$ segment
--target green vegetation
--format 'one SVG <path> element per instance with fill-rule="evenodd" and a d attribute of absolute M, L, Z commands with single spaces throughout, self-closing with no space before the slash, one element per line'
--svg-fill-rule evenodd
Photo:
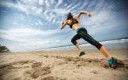
<path fill-rule="evenodd" d="M 2 46 L 0 43 L 0 53 L 3 52 L 9 52 L 9 50 L 6 46 Z"/>

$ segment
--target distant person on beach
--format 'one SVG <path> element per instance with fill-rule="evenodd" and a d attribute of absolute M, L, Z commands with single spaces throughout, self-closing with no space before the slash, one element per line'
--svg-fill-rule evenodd
<path fill-rule="evenodd" d="M 72 14 L 70 11 L 67 15 L 67 19 L 63 22 L 61 24 L 61 29 L 62 29 L 67 25 L 69 25 L 71 29 L 75 30 L 76 32 L 77 30 L 77 34 L 71 39 L 71 41 L 76 47 L 79 51 L 80 54 L 78 55 L 81 56 L 85 54 L 85 53 L 80 47 L 77 41 L 75 40 L 81 39 L 81 38 L 93 45 L 106 57 L 107 61 L 110 66 L 110 67 L 115 68 L 116 68 L 117 64 L 116 66 L 117 62 L 117 59 L 113 58 L 115 57 L 110 57 L 109 53 L 107 51 L 103 45 L 97 41 L 91 36 L 89 35 L 86 29 L 79 24 L 78 20 L 80 20 L 80 16 L 83 14 L 85 14 L 90 17 L 92 16 L 92 13 L 87 11 L 80 11 L 78 15 L 75 17 L 74 18 Z"/>

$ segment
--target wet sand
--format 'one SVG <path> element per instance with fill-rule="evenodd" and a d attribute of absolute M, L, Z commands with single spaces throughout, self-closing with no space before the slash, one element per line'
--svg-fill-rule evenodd
<path fill-rule="evenodd" d="M 70 50 L 64 51 L 65 50 L 57 51 L 45 51 L 27 52 L 20 52 L 4 53 L 0 53 L 0 80 L 128 80 L 128 49 L 112 49 L 107 51 L 111 52 L 110 53 L 112 57 L 113 56 L 119 59 L 118 64 L 119 62 L 119 65 L 117 69 L 113 69 L 109 67 L 109 66 L 106 62 L 106 60 L 102 54 L 97 50 L 90 50 L 86 51 L 86 55 L 82 56 L 83 57 L 78 57 L 78 52 L 74 50 Z"/>

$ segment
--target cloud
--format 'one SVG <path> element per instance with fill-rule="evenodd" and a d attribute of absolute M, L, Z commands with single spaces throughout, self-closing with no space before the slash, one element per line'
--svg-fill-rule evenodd
<path fill-rule="evenodd" d="M 75 6 L 76 1 L 72 2 L 74 3 L 68 4 L 65 2 L 63 1 L 65 0 L 58 0 L 54 1 L 50 0 L 29 0 L 23 1 L 17 0 L 16 3 L 9 1 L 1 1 L 0 5 L 1 3 L 2 5 L 0 6 L 2 6 L 15 9 L 18 11 L 22 11 L 22 12 L 27 14 L 29 15 L 33 15 L 43 17 L 41 18 L 46 19 L 46 21 L 53 23 L 59 23 L 63 20 L 65 19 L 63 17 L 70 11 L 74 12 L 78 12 L 77 10 L 78 8 L 83 9 L 84 9 L 84 6 L 86 5 L 82 5 L 81 7 L 82 2 L 81 4 L 81 1 L 76 3 L 78 4 L 76 5 Z M 65 6 L 66 5 L 68 6 Z"/>
<path fill-rule="evenodd" d="M 18 28 L 16 29 L 2 30 L 0 30 L 0 33 L 2 33 L 1 37 L 0 35 L 1 38 L 10 40 L 15 41 L 25 42 L 29 40 L 28 39 L 32 40 L 33 38 L 34 37 L 39 36 L 44 37 L 53 35 L 57 33 L 59 33 L 58 29 L 52 30 L 43 30 L 31 28 L 20 28 L 22 29 Z"/>
<path fill-rule="evenodd" d="M 117 13 L 118 6 L 115 7 L 115 5 L 114 1 L 109 1 L 101 0 L 103 1 L 98 0 L 94 1 L 80 0 L 81 1 L 75 0 L 72 1 L 66 0 L 20 0 L 11 1 L 13 0 L 2 0 L 0 4 L 2 7 L 1 9 L 5 9 L 3 7 L 6 7 L 8 9 L 3 10 L 1 14 L 7 16 L 2 18 L 7 25 L 5 25 L 4 31 L 1 27 L 0 34 L 0 38 L 4 39 L 10 42 L 12 44 L 8 44 L 12 50 L 31 50 L 51 47 L 67 45 L 71 44 L 70 40 L 71 36 L 75 35 L 76 33 L 77 32 L 72 32 L 71 29 L 64 27 L 66 28 L 62 31 L 59 30 L 58 27 L 60 23 L 61 22 L 66 19 L 66 15 L 70 10 L 75 16 L 81 10 L 85 10 L 93 12 L 93 17 L 89 18 L 85 15 L 81 16 L 81 20 L 79 22 L 88 29 L 88 32 L 95 36 L 99 35 L 97 36 L 106 35 L 101 38 L 98 38 L 102 40 L 108 39 L 107 35 L 111 35 L 109 39 L 117 38 L 120 36 L 118 35 L 123 36 L 124 34 L 123 30 L 126 29 L 122 24 L 124 24 L 124 22 L 123 18 L 119 18 L 123 15 L 120 14 L 123 13 L 123 9 L 119 12 Z M 109 31 L 111 31 L 112 35 Z M 118 27 L 121 26 L 123 27 Z"/>
<path fill-rule="evenodd" d="M 27 6 L 18 2 L 16 3 L 18 4 L 15 4 L 11 2 L 2 1 L 1 4 L 1 6 L 7 7 L 14 8 L 18 10 L 22 11 L 26 13 L 29 13 Z"/>
<path fill-rule="evenodd" d="M 62 41 L 62 39 L 60 39 L 60 36 L 55 35 L 60 33 L 60 30 L 56 29 L 52 30 L 43 30 L 31 28 L 18 28 L 16 29 L 0 30 L 0 34 L 1 34 L 0 38 L 11 41 L 11 44 L 8 44 L 8 48 L 12 51 L 21 51 L 30 50 L 41 49 L 51 47 L 63 45 L 69 44 L 68 43 L 71 41 L 67 42 L 68 40 L 65 39 L 65 41 Z"/>

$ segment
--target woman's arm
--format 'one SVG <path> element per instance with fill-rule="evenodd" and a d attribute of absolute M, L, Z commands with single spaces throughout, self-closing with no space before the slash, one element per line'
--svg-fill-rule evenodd
<path fill-rule="evenodd" d="M 62 22 L 60 28 L 62 29 L 67 25 L 67 21 L 63 21 L 65 22 Z"/>
<path fill-rule="evenodd" d="M 77 20 L 79 20 L 81 15 L 84 14 L 88 15 L 90 18 L 92 15 L 92 13 L 87 11 L 80 11 L 76 17 Z"/>

